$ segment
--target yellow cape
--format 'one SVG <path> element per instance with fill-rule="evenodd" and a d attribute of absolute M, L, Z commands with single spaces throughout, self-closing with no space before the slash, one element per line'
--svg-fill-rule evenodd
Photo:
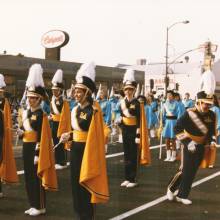
<path fill-rule="evenodd" d="M 68 103 L 65 99 L 63 102 L 62 112 L 61 110 L 61 112 L 59 126 L 57 132 L 57 137 L 60 137 L 63 133 L 70 132 L 71 130 L 71 117 L 70 108 Z"/>
<path fill-rule="evenodd" d="M 105 150 L 104 145 L 104 123 L 101 109 L 98 103 L 96 101 L 94 104 L 94 111 L 89 129 L 86 144 L 82 161 L 80 176 L 80 184 L 88 190 L 91 194 L 91 203 L 103 203 L 109 201 L 109 193 L 107 176 L 106 167 Z"/>
<path fill-rule="evenodd" d="M 7 99 L 5 99 L 4 109 L 3 116 L 4 125 L 3 144 L 2 148 L 3 152 L 3 158 L 2 162 L 0 166 L 0 177 L 3 182 L 10 183 L 16 183 L 18 182 L 18 178 L 16 169 L 16 165 L 13 152 L 12 145 L 12 124 L 10 107 L 9 103 Z"/>
<path fill-rule="evenodd" d="M 42 186 L 47 190 L 53 190 L 51 191 L 57 190 L 58 186 L 57 185 L 57 177 L 55 167 L 53 150 L 52 143 L 52 138 L 51 131 L 48 119 L 45 113 L 43 116 L 42 130 L 41 133 L 40 151 L 39 155 L 38 168 L 37 172 L 38 176 L 42 181 Z"/>
<path fill-rule="evenodd" d="M 148 134 L 148 130 L 146 124 L 147 124 L 147 120 L 145 114 L 144 108 L 144 104 L 142 103 L 140 103 L 140 158 L 139 163 L 142 165 L 146 165 L 151 163 L 151 157 L 149 145 Z"/>

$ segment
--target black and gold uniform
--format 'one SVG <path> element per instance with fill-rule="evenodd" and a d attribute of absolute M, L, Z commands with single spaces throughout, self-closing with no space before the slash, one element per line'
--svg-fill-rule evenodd
<path fill-rule="evenodd" d="M 184 145 L 183 150 L 183 157 L 181 169 L 177 173 L 172 179 L 168 187 L 168 188 L 173 194 L 177 189 L 178 191 L 177 197 L 186 199 L 190 192 L 192 183 L 198 169 L 204 156 L 205 146 L 210 144 L 210 143 L 215 141 L 215 114 L 210 110 L 207 112 L 203 112 L 197 107 L 192 108 L 188 109 L 183 115 L 183 116 L 178 119 L 175 129 L 177 139 L 181 141 Z M 193 151 L 191 151 L 189 146 L 192 142 L 195 147 Z"/>
<path fill-rule="evenodd" d="M 86 189 L 79 183 L 82 160 L 86 143 L 87 136 L 93 112 L 92 103 L 83 108 L 79 105 L 74 107 L 71 113 L 71 117 L 73 132 L 73 142 L 72 142 L 70 163 L 71 169 L 71 177 L 72 189 L 73 203 L 74 209 L 78 215 L 79 219 L 92 219 L 94 214 L 93 207 L 92 203 L 90 202 L 91 198 L 90 192 Z"/>
<path fill-rule="evenodd" d="M 130 102 L 126 97 L 121 100 L 120 107 L 120 112 L 122 119 L 121 124 L 123 143 L 124 154 L 125 172 L 125 180 L 130 181 L 128 182 L 134 183 L 136 182 L 137 166 L 138 148 L 137 144 L 135 140 L 138 136 L 138 130 L 140 126 L 140 105 L 139 101 L 135 98 L 133 98 Z"/>
<path fill-rule="evenodd" d="M 46 200 L 45 195 L 45 191 L 37 174 L 38 165 L 37 160 L 39 156 L 39 144 L 41 140 L 41 135 L 43 116 L 43 111 L 40 107 L 34 110 L 29 109 L 24 111 L 22 116 L 23 124 L 22 130 L 24 130 L 23 139 L 23 153 L 24 169 L 25 183 L 28 199 L 31 207 L 35 208 L 39 210 L 45 208 L 45 202 Z"/>
<path fill-rule="evenodd" d="M 51 112 L 52 118 L 51 122 L 52 128 L 52 133 L 53 141 L 54 145 L 57 145 L 59 143 L 58 130 L 59 125 L 61 116 L 61 113 L 63 106 L 64 101 L 62 96 L 57 97 L 53 96 L 52 98 L 51 105 Z M 61 166 L 65 166 L 66 164 L 66 153 L 64 148 L 64 144 L 60 143 L 55 149 L 55 163 L 61 165 Z"/>

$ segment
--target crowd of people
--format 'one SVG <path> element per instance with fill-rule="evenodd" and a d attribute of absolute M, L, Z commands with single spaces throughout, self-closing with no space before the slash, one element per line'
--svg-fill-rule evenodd
<path fill-rule="evenodd" d="M 220 107 L 216 96 L 205 91 L 199 91 L 195 100 L 190 99 L 190 94 L 186 93 L 182 101 L 181 96 L 177 91 L 168 90 L 166 96 L 159 96 L 155 98 L 154 92 L 144 95 L 144 88 L 140 89 L 135 79 L 133 69 L 126 70 L 123 80 L 123 88 L 119 91 L 115 91 L 113 86 L 109 95 L 100 85 L 96 93 L 95 74 L 95 63 L 84 63 L 76 74 L 76 82 L 68 92 L 68 96 L 64 96 L 63 73 L 62 69 L 57 70 L 52 80 L 52 97 L 47 96 L 43 79 L 43 70 L 40 64 L 33 64 L 30 68 L 22 101 L 14 100 L 9 101 L 4 96 L 5 87 L 4 76 L 0 75 L 0 181 L 0 197 L 3 197 L 2 183 L 17 183 L 18 179 L 12 145 L 12 131 L 16 131 L 16 133 L 23 142 L 23 161 L 26 192 L 30 207 L 24 213 L 31 216 L 37 216 L 46 213 L 46 190 L 58 190 L 56 170 L 67 168 L 67 152 L 70 151 L 70 167 L 73 208 L 80 220 L 94 219 L 94 204 L 107 202 L 109 198 L 108 180 L 105 157 L 109 136 L 118 134 L 119 142 L 123 143 L 124 157 L 124 177 L 120 185 L 121 187 L 132 188 L 138 186 L 137 175 L 138 165 L 149 165 L 151 161 L 151 155 L 149 146 L 152 138 L 158 137 L 161 142 L 165 140 L 166 150 L 165 162 L 181 161 L 179 170 L 170 181 L 167 188 L 167 198 L 188 205 L 192 203 L 188 198 L 193 180 L 199 167 L 205 167 L 213 168 L 215 163 L 216 147 L 219 143 L 220 129 Z"/>

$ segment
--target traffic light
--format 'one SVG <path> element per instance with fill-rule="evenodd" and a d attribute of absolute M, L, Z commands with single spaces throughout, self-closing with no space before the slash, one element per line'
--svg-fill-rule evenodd
<path fill-rule="evenodd" d="M 177 82 L 175 85 L 175 90 L 178 91 L 179 89 L 179 84 Z"/>
<path fill-rule="evenodd" d="M 150 79 L 150 89 L 152 90 L 154 87 L 154 80 L 152 79 Z"/>

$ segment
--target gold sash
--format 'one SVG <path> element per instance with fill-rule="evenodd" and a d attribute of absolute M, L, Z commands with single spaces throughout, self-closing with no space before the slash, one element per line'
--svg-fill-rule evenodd
<path fill-rule="evenodd" d="M 60 120 L 60 113 L 59 115 L 53 114 L 52 113 L 52 117 L 53 121 L 59 122 Z"/>
<path fill-rule="evenodd" d="M 23 142 L 37 142 L 37 132 L 33 131 L 25 131 L 23 137 Z"/>
<path fill-rule="evenodd" d="M 136 117 L 123 117 L 122 119 L 124 124 L 126 125 L 133 126 L 131 125 L 136 125 L 137 124 L 136 121 Z"/>
<path fill-rule="evenodd" d="M 73 141 L 78 142 L 86 142 L 87 138 L 88 132 L 75 130 L 73 132 Z"/>

